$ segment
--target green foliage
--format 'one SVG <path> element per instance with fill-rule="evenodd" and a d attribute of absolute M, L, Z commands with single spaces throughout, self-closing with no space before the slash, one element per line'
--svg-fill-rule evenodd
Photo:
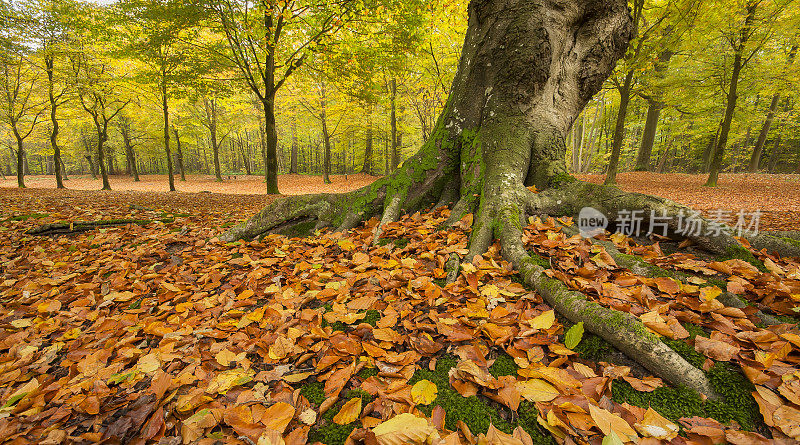
<path fill-rule="evenodd" d="M 584 333 L 583 321 L 571 326 L 566 333 L 564 342 L 566 347 L 570 349 L 573 349 L 580 343 Z"/>

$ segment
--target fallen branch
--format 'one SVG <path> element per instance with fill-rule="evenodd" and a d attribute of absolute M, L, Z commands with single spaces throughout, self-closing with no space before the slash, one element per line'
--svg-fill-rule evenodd
<path fill-rule="evenodd" d="M 25 231 L 27 235 L 41 236 L 62 235 L 67 234 L 80 233 L 98 229 L 98 228 L 116 226 L 131 224 L 146 225 L 153 221 L 148 220 L 133 219 L 118 219 L 114 220 L 88 221 L 83 221 L 56 223 L 44 225 Z"/>

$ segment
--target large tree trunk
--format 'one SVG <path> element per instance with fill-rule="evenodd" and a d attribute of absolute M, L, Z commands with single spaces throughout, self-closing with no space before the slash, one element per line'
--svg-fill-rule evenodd
<path fill-rule="evenodd" d="M 267 191 L 268 194 L 279 194 L 277 178 L 278 174 L 277 155 L 277 133 L 275 115 L 275 95 L 274 86 L 270 86 L 267 97 L 263 103 L 265 115 L 265 129 L 267 144 L 267 164 L 265 168 Z"/>
<path fill-rule="evenodd" d="M 642 138 L 642 142 L 637 156 L 637 160 L 635 168 L 636 171 L 648 171 L 650 168 L 650 163 L 658 122 L 663 104 L 654 100 L 649 100 L 646 120 Z"/>
<path fill-rule="evenodd" d="M 169 186 L 169 191 L 176 191 L 174 180 L 172 157 L 170 146 L 169 121 L 169 114 L 168 99 L 166 81 L 166 76 L 165 73 L 162 77 L 162 89 L 161 93 L 163 118 L 164 122 L 163 133 L 164 145 L 167 163 L 167 167 Z"/>
<path fill-rule="evenodd" d="M 753 2 L 747 5 L 747 15 L 743 26 L 740 32 L 738 41 L 734 49 L 734 58 L 726 103 L 726 108 L 718 137 L 709 168 L 709 176 L 705 186 L 714 187 L 717 185 L 719 175 L 724 157 L 724 153 L 738 97 L 737 93 L 739 78 L 744 62 L 744 51 L 745 45 L 750 36 L 750 31 L 755 15 L 758 3 Z"/>
<path fill-rule="evenodd" d="M 632 20 L 623 0 L 581 0 L 544 3 L 521 0 L 474 0 L 470 3 L 468 28 L 458 68 L 448 101 L 428 141 L 396 171 L 361 189 L 349 193 L 294 196 L 274 201 L 251 219 L 219 236 L 224 241 L 255 238 L 270 232 L 283 232 L 299 225 L 347 230 L 375 216 L 381 218 L 373 233 L 373 242 L 378 240 L 386 223 L 397 220 L 401 212 L 410 213 L 438 204 L 455 203 L 451 210 L 451 224 L 470 213 L 475 214 L 466 258 L 453 257 L 457 272 L 459 261 L 470 261 L 475 255 L 485 253 L 494 239 L 499 239 L 503 255 L 519 272 L 525 282 L 534 288 L 554 308 L 572 322 L 583 322 L 586 329 L 599 335 L 656 374 L 676 385 L 685 385 L 716 399 L 708 378 L 649 332 L 637 317 L 602 306 L 547 275 L 528 254 L 522 236 L 528 215 L 574 215 L 586 204 L 611 215 L 624 209 L 642 209 L 645 215 L 666 213 L 675 216 L 688 209 L 667 200 L 622 192 L 618 188 L 578 182 L 567 175 L 565 139 L 573 123 L 592 96 L 597 93 L 617 62 L 624 54 L 631 36 Z M 749 252 L 730 236 L 693 236 L 698 246 L 714 251 Z M 534 185 L 541 193 L 529 191 Z"/>

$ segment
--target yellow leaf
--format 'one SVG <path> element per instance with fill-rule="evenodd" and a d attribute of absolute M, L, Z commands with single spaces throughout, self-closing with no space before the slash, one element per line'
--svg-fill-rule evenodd
<path fill-rule="evenodd" d="M 235 353 L 226 348 L 224 348 L 215 355 L 216 360 L 221 366 L 228 367 L 232 361 L 235 361 L 237 357 Z"/>
<path fill-rule="evenodd" d="M 526 381 L 520 381 L 516 383 L 516 387 L 522 397 L 531 402 L 544 402 L 553 400 L 560 395 L 559 391 L 553 386 L 544 380 L 536 379 L 531 379 Z"/>
<path fill-rule="evenodd" d="M 225 371 L 218 374 L 209 382 L 206 392 L 213 394 L 214 393 L 225 394 L 232 388 L 251 381 L 253 377 L 253 372 L 241 368 Z"/>
<path fill-rule="evenodd" d="M 411 392 L 412 400 L 417 404 L 427 405 L 433 402 L 437 397 L 438 389 L 434 383 L 428 380 L 421 380 L 412 387 Z"/>
<path fill-rule="evenodd" d="M 295 408 L 290 404 L 283 402 L 278 402 L 271 406 L 263 413 L 261 418 L 267 429 L 274 430 L 282 434 L 295 415 Z"/>
<path fill-rule="evenodd" d="M 638 432 L 642 434 L 645 437 L 651 437 L 656 439 L 668 441 L 677 437 L 679 430 L 678 426 L 662 416 L 651 408 L 648 408 L 641 422 L 635 424 L 634 426 Z"/>
<path fill-rule="evenodd" d="M 555 314 L 553 310 L 545 312 L 534 318 L 529 322 L 532 328 L 545 330 L 551 328 L 555 320 Z"/>
<path fill-rule="evenodd" d="M 437 430 L 425 419 L 420 418 L 408 413 L 403 413 L 378 425 L 371 431 L 375 434 L 378 445 L 399 445 L 411 443 L 415 444 L 430 443 L 439 438 Z"/>
<path fill-rule="evenodd" d="M 345 403 L 337 414 L 333 418 L 334 423 L 341 425 L 346 425 L 351 423 L 358 419 L 361 413 L 362 405 L 362 399 L 358 397 L 349 400 Z"/>
<path fill-rule="evenodd" d="M 600 430 L 607 436 L 613 431 L 619 438 L 625 442 L 630 441 L 637 441 L 638 435 L 634 429 L 623 419 L 617 415 L 595 405 L 589 404 L 590 415 Z"/>
<path fill-rule="evenodd" d="M 149 374 L 154 372 L 160 368 L 161 364 L 158 357 L 155 353 L 151 353 L 141 357 L 137 362 L 137 366 L 142 373 Z"/>
<path fill-rule="evenodd" d="M 708 301 L 716 299 L 720 294 L 721 296 L 722 291 L 719 287 L 713 286 L 709 286 L 700 288 L 700 295 L 703 300 Z"/>

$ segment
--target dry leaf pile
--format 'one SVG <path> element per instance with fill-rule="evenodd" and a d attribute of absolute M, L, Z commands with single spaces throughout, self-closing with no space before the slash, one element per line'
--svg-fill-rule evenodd
<path fill-rule="evenodd" d="M 579 359 L 574 349 L 581 340 L 580 324 L 567 329 L 539 296 L 515 282 L 513 269 L 499 257 L 498 247 L 462 267 L 457 282 L 444 286 L 446 261 L 452 253 L 465 254 L 471 220 L 467 218 L 448 231 L 437 230 L 449 214 L 446 209 L 408 216 L 386 227 L 384 237 L 398 242 L 372 247 L 374 221 L 347 234 L 325 232 L 302 240 L 271 235 L 260 241 L 224 245 L 216 239 L 229 206 L 196 204 L 194 214 L 144 226 L 130 225 L 57 238 L 28 237 L 23 230 L 54 220 L 156 215 L 126 207 L 29 200 L 15 203 L 15 214 L 49 211 L 47 218 L 2 222 L 0 235 L 0 438 L 6 443 L 183 443 L 302 444 L 330 425 L 354 426 L 347 442 L 372 444 L 431 443 L 537 444 L 551 434 L 560 443 L 712 443 L 723 439 L 735 443 L 767 443 L 766 436 L 696 415 L 671 421 L 653 409 L 613 401 L 613 381 L 623 381 L 639 391 L 652 392 L 665 383 L 628 366 Z M 755 385 L 754 397 L 763 416 L 764 430 L 775 442 L 800 440 L 800 342 L 797 328 L 787 324 L 760 329 L 752 321 L 756 307 L 769 306 L 789 315 L 800 297 L 800 266 L 797 261 L 763 256 L 768 274 L 736 259 L 712 264 L 681 254 L 666 256 L 655 246 L 642 247 L 616 235 L 612 240 L 622 249 L 668 268 L 726 279 L 728 291 L 743 294 L 757 306 L 741 309 L 726 308 L 715 299 L 722 290 L 699 278 L 689 285 L 667 278 L 642 278 L 618 268 L 605 252 L 559 231 L 554 221 L 532 220 L 524 235 L 530 249 L 551 256 L 552 274 L 600 303 L 639 315 L 648 327 L 671 340 L 691 337 L 681 322 L 706 327 L 709 336 L 696 336 L 688 342 L 710 360 L 732 360 Z M 500 420 L 515 427 L 522 406 L 532 406 L 532 422 L 504 432 L 492 425 L 485 431 L 473 431 L 441 402 L 446 390 L 495 406 Z M 456 358 L 445 385 L 413 377 L 418 371 L 435 369 L 445 356 Z M 489 370 L 501 354 L 514 360 L 514 375 L 495 375 Z M 304 389 L 318 381 L 322 400 L 312 401 Z"/>

